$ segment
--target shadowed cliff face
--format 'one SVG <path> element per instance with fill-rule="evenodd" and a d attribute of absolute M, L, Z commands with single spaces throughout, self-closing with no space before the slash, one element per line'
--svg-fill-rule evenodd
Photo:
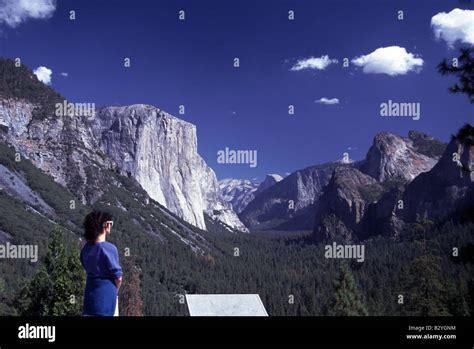
<path fill-rule="evenodd" d="M 315 224 L 314 236 L 316 241 L 342 241 L 352 240 L 351 232 L 358 231 L 369 205 L 380 197 L 383 190 L 383 186 L 373 178 L 352 167 L 344 166 L 340 166 L 335 169 L 331 179 L 327 186 L 323 190 L 323 194 L 316 203 Z"/>
<path fill-rule="evenodd" d="M 423 219 L 437 220 L 451 217 L 454 213 L 455 218 L 463 218 L 458 216 L 474 203 L 473 197 L 474 185 L 474 144 L 468 142 L 464 142 L 459 137 L 455 137 L 449 144 L 440 160 L 432 170 L 419 176 L 411 183 L 407 187 L 404 193 L 403 198 L 407 208 L 398 214 L 404 221 L 411 222 Z M 474 135 L 474 129 L 471 127 L 470 132 Z M 470 213 L 474 218 L 474 210 Z"/>
<path fill-rule="evenodd" d="M 314 237 L 316 241 L 332 240 L 337 241 L 347 241 L 362 240 L 375 235 L 397 236 L 406 224 L 421 222 L 425 220 L 440 221 L 445 219 L 468 220 L 474 218 L 474 149 L 474 145 L 469 138 L 463 141 L 458 134 L 446 147 L 439 146 L 439 142 L 423 145 L 423 152 L 435 157 L 441 150 L 445 149 L 439 161 L 419 153 L 417 148 L 421 141 L 434 142 L 424 136 L 423 140 L 418 139 L 415 146 L 409 139 L 405 145 L 400 142 L 403 138 L 387 134 L 376 135 L 373 147 L 369 151 L 366 161 L 360 166 L 360 171 L 354 168 L 337 168 L 316 206 Z M 464 133 L 474 132 L 472 127 L 466 125 Z M 426 170 L 434 160 L 436 165 Z M 410 180 L 417 171 L 419 172 L 414 179 Z"/>

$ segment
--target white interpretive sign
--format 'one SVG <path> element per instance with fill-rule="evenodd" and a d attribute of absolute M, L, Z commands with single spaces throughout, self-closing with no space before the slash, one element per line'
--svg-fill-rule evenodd
<path fill-rule="evenodd" d="M 186 299 L 190 315 L 193 316 L 268 316 L 265 308 L 258 294 L 207 294 L 195 295 L 186 295 Z"/>

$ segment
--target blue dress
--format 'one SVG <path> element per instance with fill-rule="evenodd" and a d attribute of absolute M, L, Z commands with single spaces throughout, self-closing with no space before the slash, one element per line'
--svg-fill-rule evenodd
<path fill-rule="evenodd" d="M 88 316 L 113 316 L 115 311 L 117 296 L 117 288 L 114 281 L 122 276 L 122 269 L 120 266 L 117 248 L 109 242 L 104 241 L 97 243 L 87 243 L 82 249 L 80 257 L 81 262 L 87 274 L 86 286 L 84 294 L 83 315 Z"/>

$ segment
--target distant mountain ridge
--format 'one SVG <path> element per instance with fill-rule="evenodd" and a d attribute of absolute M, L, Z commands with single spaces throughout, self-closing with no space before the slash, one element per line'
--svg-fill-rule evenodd
<path fill-rule="evenodd" d="M 301 210 L 314 203 L 314 201 L 318 194 L 327 183 L 335 166 L 333 163 L 326 164 L 309 167 L 292 173 L 279 182 L 268 188 L 257 195 L 239 215 L 241 219 L 248 227 L 256 229 L 267 228 L 274 228 L 278 229 L 278 226 L 290 220 Z"/>
<path fill-rule="evenodd" d="M 270 188 L 265 192 L 256 196 L 238 216 L 249 228 L 254 229 L 309 230 L 314 228 L 316 217 L 317 204 L 324 193 L 324 189 L 330 182 L 335 170 L 339 167 L 347 168 L 355 176 L 361 180 L 368 176 L 364 182 L 405 181 L 410 181 L 420 174 L 431 169 L 441 157 L 446 145 L 430 136 L 417 131 L 410 131 L 407 137 L 403 137 L 387 132 L 383 132 L 376 135 L 365 159 L 361 161 L 337 161 L 309 167 L 292 173 L 280 182 Z M 337 172 L 336 177 L 343 176 L 350 181 L 352 177 L 344 172 Z M 327 194 L 322 200 L 328 202 Z"/>
<path fill-rule="evenodd" d="M 336 170 L 315 210 L 315 218 L 314 237 L 316 241 L 359 241 L 377 235 L 392 237 L 398 237 L 408 224 L 432 224 L 452 220 L 456 222 L 472 221 L 474 216 L 474 128 L 470 125 L 465 125 L 452 139 L 448 145 L 441 147 L 439 142 L 433 143 L 431 155 L 438 159 L 434 165 L 426 171 L 432 161 L 416 154 L 410 149 L 403 148 L 403 152 L 396 152 L 400 148 L 382 147 L 378 145 L 380 138 L 374 141 L 374 145 L 377 149 L 384 149 L 378 169 L 368 169 L 367 163 L 360 168 L 375 176 L 368 176 L 357 169 Z M 403 162 L 411 166 L 396 169 L 394 165 Z M 385 145 L 397 145 L 390 136 Z M 435 142 L 428 137 L 423 137 L 424 141 Z M 400 159 L 399 153 L 409 155 Z M 370 163 L 374 163 L 369 151 Z M 443 148 L 443 154 L 439 156 Z"/>
<path fill-rule="evenodd" d="M 255 197 L 256 195 L 272 186 L 282 180 L 284 178 L 277 174 L 268 174 L 261 183 L 254 181 L 243 179 L 235 179 L 229 178 L 219 181 L 219 187 L 222 195 L 225 200 L 231 204 L 234 211 L 238 213 L 242 212 Z"/>

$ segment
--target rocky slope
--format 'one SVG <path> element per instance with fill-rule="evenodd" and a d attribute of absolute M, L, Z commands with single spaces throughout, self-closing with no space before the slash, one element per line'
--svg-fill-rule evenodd
<path fill-rule="evenodd" d="M 365 159 L 359 162 L 347 161 L 339 161 L 310 167 L 295 172 L 262 193 L 256 193 L 255 197 L 239 215 L 243 222 L 248 226 L 255 229 L 269 229 L 300 230 L 311 229 L 325 221 L 323 216 L 328 214 L 328 210 L 337 211 L 337 205 L 330 209 L 328 197 L 320 198 L 323 193 L 323 188 L 329 184 L 335 169 L 342 166 L 348 173 L 337 173 L 338 176 L 343 176 L 344 180 L 337 178 L 332 184 L 347 181 L 348 185 L 331 190 L 332 195 L 336 195 L 341 202 L 348 201 L 355 216 L 347 215 L 342 207 L 340 213 L 344 218 L 343 224 L 353 227 L 362 223 L 358 222 L 364 217 L 372 201 L 381 197 L 383 193 L 390 191 L 397 184 L 410 182 L 418 175 L 431 169 L 439 159 L 446 145 L 430 136 L 416 131 L 410 131 L 407 138 L 385 132 L 376 135 Z M 358 185 L 364 197 L 352 196 L 359 191 Z M 351 175 L 363 182 L 351 182 Z M 369 182 L 380 183 L 380 187 L 376 184 L 368 186 Z M 358 187 L 351 188 L 351 183 Z M 321 200 L 326 202 L 319 205 Z M 350 219 L 358 217 L 355 221 Z"/>
<path fill-rule="evenodd" d="M 385 134 L 379 135 L 374 139 L 374 145 L 369 151 L 366 162 L 360 166 L 360 170 L 337 169 L 317 205 L 314 237 L 316 241 L 338 240 L 343 241 L 359 241 L 375 235 L 398 236 L 406 224 L 421 223 L 428 221 L 439 222 L 448 219 L 459 221 L 472 220 L 474 209 L 473 163 L 474 157 L 474 128 L 466 124 L 447 146 L 425 135 L 412 132 L 406 144 L 400 144 L 400 138 Z M 427 166 L 431 163 L 426 157 L 436 160 L 435 165 L 427 170 Z M 378 151 L 381 156 L 374 156 Z"/>
<path fill-rule="evenodd" d="M 152 106 L 138 105 L 105 108 L 97 111 L 94 118 L 85 115 L 63 116 L 54 114 L 54 103 L 62 103 L 63 99 L 50 88 L 37 81 L 36 77 L 26 68 L 15 68 L 12 61 L 1 60 L 2 70 L 15 77 L 13 84 L 23 80 L 29 87 L 22 89 L 9 88 L 9 84 L 3 85 L 0 94 L 0 139 L 13 146 L 23 155 L 62 185 L 66 186 L 86 204 L 94 203 L 103 195 L 102 184 L 108 180 L 100 173 L 105 169 L 135 178 L 152 198 L 188 222 L 202 229 L 206 229 L 204 213 L 238 231 L 248 231 L 227 202 L 221 197 L 215 174 L 197 153 L 196 127 Z"/>

